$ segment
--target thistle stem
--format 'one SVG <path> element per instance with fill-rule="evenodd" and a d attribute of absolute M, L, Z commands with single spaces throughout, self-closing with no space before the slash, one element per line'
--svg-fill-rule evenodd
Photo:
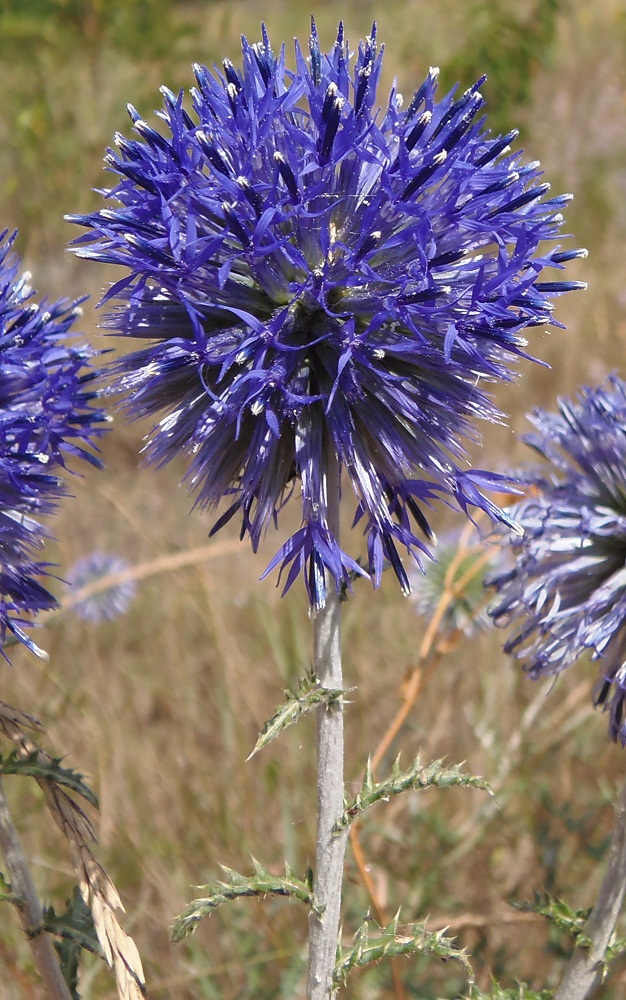
<path fill-rule="evenodd" d="M 602 982 L 604 969 L 603 960 L 615 928 L 626 892 L 626 786 L 625 782 L 615 809 L 615 823 L 608 855 L 607 867 L 596 903 L 582 930 L 592 943 L 589 948 L 576 948 L 567 966 L 564 976 L 554 1000 L 585 1000 L 593 995 Z"/>
<path fill-rule="evenodd" d="M 307 1000 L 329 1000 L 333 995 L 333 977 L 338 942 L 344 859 L 348 828 L 337 833 L 336 826 L 344 807 L 343 757 L 344 753 L 343 703 L 338 700 L 318 708 L 317 727 L 317 793 L 318 797 L 316 858 L 314 878 L 314 894 L 317 912 L 312 912 L 309 919 L 309 959 L 307 989 Z M 314 618 L 314 670 L 320 686 L 337 690 L 342 688 L 341 643 L 340 624 L 341 610 L 339 596 L 334 585 L 329 582 L 325 607 Z M 327 498 L 329 527 L 335 538 L 339 540 L 340 474 L 336 457 L 329 457 L 327 480 Z"/>
<path fill-rule="evenodd" d="M 46 1000 L 71 1000 L 70 991 L 62 975 L 59 963 L 50 936 L 41 928 L 43 912 L 20 841 L 19 836 L 12 819 L 2 784 L 0 781 L 0 849 L 4 857 L 16 908 L 19 914 L 22 927 L 31 949 L 35 965 L 40 975 L 45 988 Z"/>

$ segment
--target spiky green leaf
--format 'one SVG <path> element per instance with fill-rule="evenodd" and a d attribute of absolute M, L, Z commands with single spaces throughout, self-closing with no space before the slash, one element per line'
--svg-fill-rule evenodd
<path fill-rule="evenodd" d="M 12 892 L 11 884 L 6 879 L 3 873 L 0 871 L 0 901 L 15 903 L 16 899 Z"/>
<path fill-rule="evenodd" d="M 612 962 L 617 958 L 626 955 L 626 938 L 620 938 L 608 946 L 605 955 L 605 964 L 607 965 Z"/>
<path fill-rule="evenodd" d="M 93 807 L 98 808 L 98 800 L 94 793 L 86 784 L 82 775 L 70 768 L 62 767 L 60 758 L 53 758 L 38 750 L 34 751 L 26 757 L 20 755 L 19 751 L 14 750 L 6 756 L 0 755 L 0 775 L 25 775 L 38 779 L 45 779 L 65 786 L 88 801 Z"/>
<path fill-rule="evenodd" d="M 172 941 L 178 942 L 195 930 L 200 920 L 209 915 L 223 903 L 243 897 L 274 895 L 298 899 L 314 909 L 314 898 L 310 882 L 298 879 L 287 864 L 284 877 L 269 872 L 253 858 L 254 874 L 250 876 L 244 876 L 229 868 L 222 866 L 227 879 L 197 887 L 204 891 L 206 895 L 193 901 L 175 920 L 171 935 Z"/>
<path fill-rule="evenodd" d="M 514 987 L 508 988 L 503 988 L 493 979 L 491 986 L 488 992 L 484 992 L 474 985 L 470 989 L 470 991 L 464 1000 L 552 1000 L 553 996 L 553 992 L 549 990 L 534 991 L 523 983 L 517 983 Z"/>
<path fill-rule="evenodd" d="M 354 945 L 349 949 L 340 951 L 335 967 L 334 984 L 336 988 L 344 985 L 351 971 L 383 960 L 422 954 L 458 962 L 470 978 L 473 974 L 465 950 L 457 948 L 451 938 L 445 937 L 445 929 L 435 932 L 428 931 L 424 923 L 412 923 L 399 928 L 398 915 L 392 922 L 378 933 L 370 934 L 371 921 L 366 919 L 355 935 Z"/>
<path fill-rule="evenodd" d="M 533 901 L 527 901 L 512 903 L 513 907 L 524 912 L 533 912 L 544 916 L 560 930 L 565 932 L 572 937 L 576 946 L 583 949 L 591 948 L 592 942 L 583 930 L 591 912 L 591 908 L 573 910 L 563 899 L 546 894 L 535 893 Z M 605 968 L 619 956 L 626 952 L 626 938 L 621 938 L 608 945 L 604 957 L 603 963 Z"/>
<path fill-rule="evenodd" d="M 536 913 L 546 917 L 553 924 L 573 937 L 576 945 L 582 948 L 587 948 L 591 946 L 590 939 L 584 934 L 583 927 L 590 913 L 590 909 L 572 910 L 567 903 L 557 897 L 535 892 L 533 901 L 527 901 L 512 903 L 513 907 L 524 912 Z"/>
<path fill-rule="evenodd" d="M 462 765 L 446 766 L 442 758 L 424 766 L 418 757 L 408 769 L 402 771 L 397 758 L 388 777 L 379 783 L 374 781 L 369 761 L 366 769 L 362 785 L 354 800 L 345 810 L 337 825 L 338 830 L 348 825 L 367 808 L 380 801 L 387 801 L 392 797 L 409 790 L 424 790 L 430 788 L 445 788 L 456 786 L 477 788 L 493 794 L 488 784 L 483 778 L 466 773 L 461 770 Z"/>
<path fill-rule="evenodd" d="M 97 938 L 90 909 L 85 903 L 77 886 L 71 898 L 67 901 L 65 911 L 57 915 L 53 907 L 44 907 L 42 928 L 60 939 L 55 944 L 63 976 L 72 996 L 72 1000 L 80 1000 L 78 989 L 80 961 L 83 951 L 94 953 L 105 958 Z"/>
<path fill-rule="evenodd" d="M 300 683 L 297 692 L 285 690 L 286 701 L 276 709 L 275 714 L 264 724 L 254 748 L 246 760 L 251 758 L 284 730 L 297 722 L 302 716 L 322 704 L 329 705 L 339 700 L 345 692 L 339 690 L 324 688 L 320 685 L 314 673 L 307 673 Z"/>

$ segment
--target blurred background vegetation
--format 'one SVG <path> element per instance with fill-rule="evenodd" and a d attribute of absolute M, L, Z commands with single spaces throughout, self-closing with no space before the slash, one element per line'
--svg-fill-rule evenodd
<path fill-rule="evenodd" d="M 247 872 L 251 853 L 278 870 L 284 857 L 300 873 L 312 860 L 314 822 L 311 721 L 302 723 L 245 765 L 259 728 L 310 663 L 306 605 L 297 587 L 284 601 L 258 577 L 278 543 L 273 536 L 257 558 L 222 532 L 212 554 L 183 569 L 147 578 L 126 617 L 99 627 L 61 617 L 41 641 L 51 655 L 46 665 L 19 650 L 2 670 L 2 698 L 43 719 L 51 748 L 90 776 L 101 801 L 100 854 L 127 904 L 125 924 L 140 948 L 154 1000 L 251 1000 L 301 996 L 307 917 L 291 903 L 246 901 L 225 907 L 183 945 L 170 946 L 167 927 L 200 885 L 219 875 L 219 863 Z M 483 987 L 493 973 L 510 986 L 516 977 L 539 987 L 556 981 L 567 942 L 538 918 L 518 914 L 506 904 L 548 890 L 581 907 L 592 904 L 612 823 L 611 802 L 624 770 L 624 752 L 606 742 L 606 723 L 589 706 L 595 665 L 582 663 L 550 690 L 528 681 L 500 652 L 502 635 L 490 632 L 440 657 L 385 761 L 446 755 L 487 778 L 499 790 L 497 812 L 480 792 L 457 790 L 403 798 L 365 818 L 360 839 L 379 900 L 390 917 L 401 905 L 403 922 L 430 917 L 433 928 L 450 924 L 471 952 Z M 621 368 L 624 345 L 624 237 L 626 233 L 626 11 L 622 0 L 343 0 L 317 0 L 313 9 L 323 41 L 329 48 L 340 16 L 354 45 L 376 19 L 386 47 L 383 91 L 396 76 L 406 99 L 432 65 L 440 65 L 443 92 L 459 80 L 463 89 L 484 72 L 491 125 L 499 131 L 518 125 L 528 157 L 541 160 L 554 191 L 575 191 L 567 228 L 590 252 L 589 260 L 569 268 L 568 276 L 588 280 L 589 290 L 558 303 L 558 317 L 569 329 L 534 334 L 531 350 L 552 368 L 524 365 L 523 378 L 500 399 L 515 429 L 522 430 L 525 411 Z M 188 89 L 192 62 L 238 61 L 239 34 L 256 40 L 263 19 L 274 43 L 308 38 L 311 3 L 300 0 L 0 0 L 0 52 L 3 98 L 0 114 L 0 226 L 20 229 L 19 246 L 40 295 L 98 298 L 112 275 L 64 252 L 73 233 L 62 215 L 99 207 L 103 152 L 117 130 L 130 133 L 124 105 L 131 101 L 146 118 L 160 105 L 159 84 Z M 189 512 L 190 499 L 179 485 L 184 466 L 136 473 L 142 429 L 118 423 L 103 448 L 107 472 L 73 478 L 50 555 L 63 569 L 95 547 L 124 554 L 133 564 L 206 545 L 207 520 Z M 389 579 L 378 594 L 361 585 L 345 610 L 346 683 L 355 687 L 348 713 L 347 776 L 352 788 L 395 713 L 426 624 Z M 16 778 L 7 783 L 42 894 L 61 909 L 73 883 L 62 840 L 47 822 L 37 791 Z M 27 1000 L 40 994 L 10 909 L 0 912 L 0 977 L 5 1000 Z M 405 997 L 457 997 L 466 985 L 449 965 L 407 961 L 399 967 Z M 481 465 L 507 470 L 524 456 L 510 429 L 487 429 Z M 384 965 L 354 976 L 345 997 L 394 998 L 390 969 Z M 352 856 L 348 855 L 344 933 L 352 935 L 369 905 Z M 96 960 L 87 963 L 81 993 L 88 1000 L 114 1000 L 114 981 Z M 603 996 L 626 997 L 626 976 L 618 968 Z M 96 310 L 86 305 L 83 330 L 98 343 Z M 449 516 L 439 515 L 439 530 L 454 526 Z"/>

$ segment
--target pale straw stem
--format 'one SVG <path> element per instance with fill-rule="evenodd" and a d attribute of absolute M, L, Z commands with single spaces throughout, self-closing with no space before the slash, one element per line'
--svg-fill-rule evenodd
<path fill-rule="evenodd" d="M 333 995 L 333 978 L 338 944 L 344 858 L 348 828 L 337 833 L 337 824 L 344 807 L 344 782 L 343 773 L 344 741 L 342 700 L 338 699 L 318 709 L 317 728 L 317 786 L 318 800 L 316 858 L 314 878 L 314 898 L 319 913 L 311 912 L 309 923 L 309 960 L 307 990 L 307 1000 L 329 1000 Z M 327 591 L 326 605 L 314 618 L 314 670 L 320 686 L 340 691 L 343 685 L 341 660 L 340 599 L 334 583 L 327 574 Z M 330 531 L 339 542 L 340 472 L 336 457 L 329 450 L 327 482 L 328 519 Z"/>

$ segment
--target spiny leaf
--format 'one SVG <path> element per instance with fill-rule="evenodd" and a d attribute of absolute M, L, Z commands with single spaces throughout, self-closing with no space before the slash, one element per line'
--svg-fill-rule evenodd
<path fill-rule="evenodd" d="M 464 1000 L 552 1000 L 553 994 L 552 990 L 544 990 L 536 991 L 531 989 L 522 983 L 518 983 L 512 988 L 503 988 L 494 980 L 492 980 L 491 988 L 488 993 L 483 992 L 473 984 L 468 995 Z"/>
<path fill-rule="evenodd" d="M 524 912 L 533 912 L 543 915 L 560 929 L 573 937 L 576 946 L 582 949 L 587 949 L 592 946 L 592 942 L 584 931 L 585 925 L 592 909 L 584 909 L 572 910 L 569 905 L 559 898 L 546 894 L 534 893 L 534 900 L 510 904 L 515 908 Z M 626 938 L 621 938 L 608 945 L 602 963 L 605 968 L 626 950 Z"/>
<path fill-rule="evenodd" d="M 445 788 L 455 786 L 479 788 L 493 794 L 488 784 L 483 778 L 465 773 L 461 770 L 462 765 L 445 766 L 443 758 L 424 766 L 418 756 L 411 767 L 404 771 L 400 771 L 399 758 L 395 761 L 389 777 L 378 783 L 374 781 L 370 763 L 368 763 L 361 788 L 354 800 L 345 810 L 337 825 L 337 830 L 347 826 L 368 807 L 380 801 L 385 801 L 396 795 L 409 790 L 423 790 L 429 788 Z"/>
<path fill-rule="evenodd" d="M 8 756 L 4 757 L 0 754 L 0 774 L 7 775 L 23 774 L 38 779 L 44 779 L 65 786 L 84 798 L 98 809 L 98 801 L 94 793 L 85 783 L 82 775 L 72 769 L 61 766 L 61 758 L 52 758 L 36 749 L 26 757 L 18 750 L 12 750 Z"/>
<path fill-rule="evenodd" d="M 222 866 L 224 872 L 227 877 L 225 881 L 219 881 L 198 887 L 206 892 L 206 896 L 195 900 L 177 917 L 172 929 L 172 941 L 178 942 L 195 930 L 197 925 L 202 918 L 211 914 L 214 910 L 227 901 L 248 896 L 279 895 L 298 899 L 314 909 L 314 897 L 310 881 L 302 881 L 296 877 L 287 864 L 284 877 L 272 874 L 253 858 L 254 876 L 244 876 L 229 868 Z"/>
<path fill-rule="evenodd" d="M 104 957 L 97 938 L 90 909 L 86 905 L 77 886 L 71 899 L 67 901 L 65 912 L 56 915 L 53 907 L 44 908 L 42 928 L 62 939 L 55 943 L 63 976 L 71 992 L 72 1000 L 80 1000 L 78 985 L 80 958 L 83 950 L 97 954 Z"/>
<path fill-rule="evenodd" d="M 626 938 L 620 938 L 608 946 L 605 954 L 604 963 L 607 965 L 626 952 Z"/>
<path fill-rule="evenodd" d="M 321 687 L 314 673 L 310 672 L 301 680 L 297 693 L 285 690 L 286 702 L 277 708 L 274 714 L 264 725 L 260 733 L 254 748 L 246 760 L 249 760 L 260 750 L 279 735 L 283 730 L 296 723 L 303 715 L 322 704 L 328 705 L 339 700 L 345 692 L 341 690 L 329 689 Z"/>
<path fill-rule="evenodd" d="M 431 955 L 446 960 L 453 960 L 460 963 L 470 978 L 472 971 L 465 951 L 454 946 L 452 939 L 445 937 L 445 929 L 435 932 L 428 931 L 424 923 L 414 923 L 403 926 L 401 931 L 398 930 L 398 914 L 393 921 L 379 933 L 371 936 L 369 931 L 371 923 L 368 919 L 362 924 L 355 936 L 355 942 L 351 949 L 340 951 L 334 973 L 334 984 L 336 988 L 344 985 L 350 972 L 354 969 L 366 966 L 386 958 L 392 959 L 398 957 L 419 954 Z"/>
<path fill-rule="evenodd" d="M 588 949 L 591 945 L 591 941 L 583 932 L 584 925 L 591 911 L 587 909 L 572 910 L 563 900 L 548 894 L 535 893 L 533 902 L 527 901 L 511 904 L 514 908 L 524 912 L 536 913 L 544 916 L 557 926 L 561 930 L 565 931 L 573 937 L 577 946 Z"/>

